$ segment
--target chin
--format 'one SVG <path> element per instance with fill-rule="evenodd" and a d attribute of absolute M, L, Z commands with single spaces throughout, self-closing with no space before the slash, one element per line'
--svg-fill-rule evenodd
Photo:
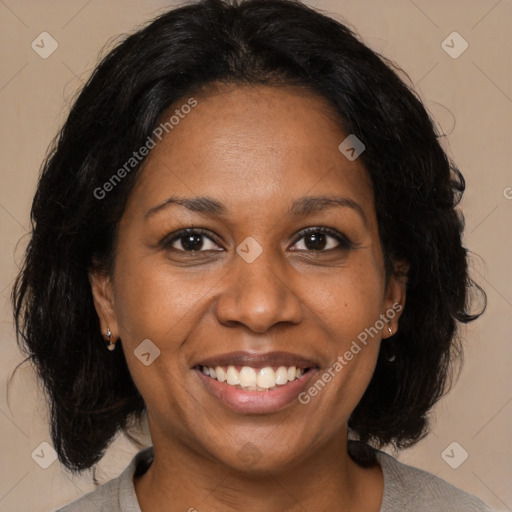
<path fill-rule="evenodd" d="M 299 457 L 296 455 L 301 453 L 299 448 L 291 449 L 288 445 L 278 447 L 257 445 L 249 441 L 240 446 L 228 448 L 229 456 L 214 457 L 218 462 L 238 472 L 254 476 L 268 477 L 268 473 L 278 473 L 282 471 L 288 471 L 300 463 Z"/>

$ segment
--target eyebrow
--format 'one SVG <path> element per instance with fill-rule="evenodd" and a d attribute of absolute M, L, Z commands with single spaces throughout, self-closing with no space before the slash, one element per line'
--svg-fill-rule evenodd
<path fill-rule="evenodd" d="M 304 216 L 323 211 L 335 207 L 347 207 L 352 209 L 358 213 L 367 225 L 368 221 L 363 209 L 356 201 L 347 197 L 320 195 L 322 196 L 308 196 L 295 200 L 288 211 L 288 215 L 299 216 Z M 145 219 L 173 205 L 179 205 L 197 213 L 218 216 L 226 216 L 229 210 L 221 203 L 211 197 L 201 196 L 190 198 L 171 196 L 146 212 Z"/>

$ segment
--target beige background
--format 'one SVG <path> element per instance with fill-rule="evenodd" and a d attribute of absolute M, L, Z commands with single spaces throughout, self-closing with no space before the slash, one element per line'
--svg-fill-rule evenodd
<path fill-rule="evenodd" d="M 370 46 L 399 63 L 410 76 L 419 94 L 448 136 L 443 144 L 467 178 L 467 192 L 462 204 L 467 222 L 465 244 L 480 257 L 474 259 L 472 274 L 488 293 L 488 310 L 480 320 L 464 329 L 466 336 L 466 362 L 456 387 L 436 408 L 432 433 L 415 447 L 398 455 L 401 460 L 425 469 L 478 496 L 500 511 L 512 511 L 512 388 L 509 369 L 512 365 L 511 335 L 512 325 L 512 198 L 512 145 L 510 141 L 512 122 L 511 37 L 512 5 L 511 0 L 434 0 L 365 0 L 312 0 L 308 2 L 350 23 Z M 78 88 L 91 72 L 105 43 L 118 34 L 133 31 L 138 25 L 177 3 L 152 0 L 139 1 L 61 0 L 0 0 L 0 104 L 1 108 L 0 215 L 1 242 L 0 261 L 0 367 L 1 371 L 0 416 L 0 511 L 48 511 L 93 489 L 90 472 L 73 479 L 55 462 L 46 470 L 35 463 L 30 454 L 49 438 L 45 405 L 32 372 L 25 364 L 15 376 L 7 398 L 6 381 L 21 357 L 14 340 L 9 293 L 26 240 L 30 206 L 38 173 L 46 148 L 62 123 Z M 100 465 L 98 475 L 102 483 L 120 473 L 137 450 L 123 438 L 116 440 Z M 58 41 L 58 50 L 45 60 L 31 49 L 31 42 L 45 30 Z M 467 50 L 455 60 L 440 47 L 443 40 L 455 30 L 470 44 Z M 443 460 L 441 453 L 455 440 L 470 456 L 455 470 Z M 454 458 L 460 457 L 461 448 L 455 448 Z"/>

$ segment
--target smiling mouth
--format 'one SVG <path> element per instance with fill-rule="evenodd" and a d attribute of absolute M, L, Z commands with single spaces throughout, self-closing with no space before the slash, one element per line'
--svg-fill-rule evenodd
<path fill-rule="evenodd" d="M 294 381 L 302 379 L 312 368 L 298 368 L 295 366 L 280 366 L 276 367 L 268 366 L 263 367 L 237 366 L 232 365 L 211 367 L 199 365 L 198 370 L 214 380 L 228 385 L 236 389 L 248 391 L 270 391 Z"/>

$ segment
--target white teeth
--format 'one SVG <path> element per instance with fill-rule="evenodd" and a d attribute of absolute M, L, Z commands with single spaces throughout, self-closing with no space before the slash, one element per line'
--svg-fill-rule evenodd
<path fill-rule="evenodd" d="M 257 377 L 256 372 L 253 368 L 249 367 L 243 367 L 239 373 L 239 382 L 242 387 L 251 387 L 256 386 L 257 381 Z"/>
<path fill-rule="evenodd" d="M 282 385 L 287 383 L 288 381 L 288 371 L 286 367 L 282 366 L 280 366 L 275 373 L 276 379 L 276 384 L 278 385 Z"/>
<path fill-rule="evenodd" d="M 306 371 L 302 368 L 280 366 L 275 371 L 269 366 L 257 369 L 243 365 L 239 373 L 233 365 L 229 365 L 227 368 L 219 366 L 215 367 L 202 367 L 203 373 L 208 376 L 221 382 L 225 382 L 230 385 L 249 390 L 263 391 L 283 385 L 300 378 Z"/>
<path fill-rule="evenodd" d="M 226 379 L 226 373 L 222 367 L 217 366 L 215 369 L 216 373 L 216 379 L 220 382 L 224 382 Z"/>
<path fill-rule="evenodd" d="M 267 389 L 276 385 L 275 373 L 271 367 L 265 367 L 260 369 L 257 375 L 257 384 L 259 387 Z"/>
<path fill-rule="evenodd" d="M 236 385 L 240 384 L 239 373 L 234 367 L 235 366 L 228 366 L 226 376 L 226 380 L 228 384 L 232 385 Z"/>

